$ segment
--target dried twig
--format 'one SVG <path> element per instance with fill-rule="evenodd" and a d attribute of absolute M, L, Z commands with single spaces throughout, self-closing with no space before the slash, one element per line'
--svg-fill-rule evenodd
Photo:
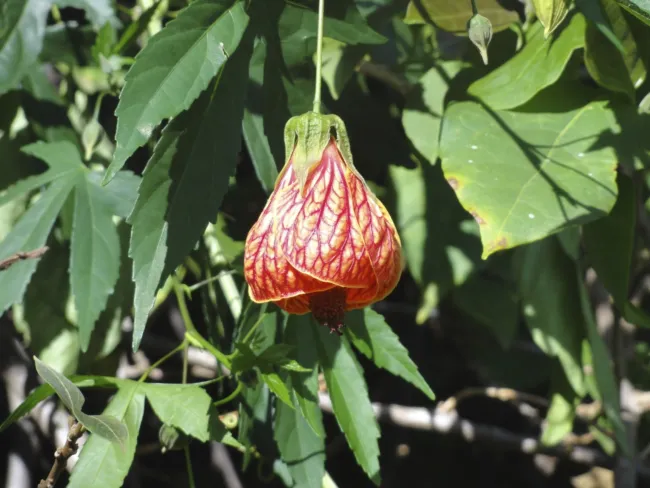
<path fill-rule="evenodd" d="M 75 422 L 70 428 L 66 442 L 62 447 L 57 448 L 54 455 L 54 462 L 47 478 L 40 481 L 37 488 L 54 488 L 56 482 L 63 471 L 65 470 L 68 459 L 76 453 L 78 448 L 77 443 L 85 430 L 82 424 Z"/>
<path fill-rule="evenodd" d="M 12 265 L 19 261 L 30 259 L 35 259 L 40 257 L 49 249 L 46 245 L 42 247 L 31 251 L 22 252 L 24 251 L 18 252 L 0 261 L 0 270 L 4 270 L 8 268 Z"/>

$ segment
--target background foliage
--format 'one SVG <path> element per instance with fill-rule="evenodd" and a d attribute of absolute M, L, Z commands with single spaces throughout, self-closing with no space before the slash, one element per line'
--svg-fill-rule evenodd
<path fill-rule="evenodd" d="M 41 259 L 21 259 L 0 271 L 0 367 L 3 377 L 0 471 L 7 487 L 34 486 L 51 467 L 53 449 L 65 443 L 67 410 L 90 432 L 71 473 L 60 480 L 72 486 L 296 486 L 540 486 L 641 486 L 648 482 L 650 357 L 648 339 L 650 229 L 647 168 L 650 160 L 650 3 L 644 0 L 538 0 L 534 5 L 564 4 L 571 10 L 550 35 L 536 17 L 532 1 L 476 0 L 477 11 L 491 21 L 493 32 L 487 67 L 466 35 L 473 2 L 438 0 L 326 0 L 323 74 L 325 109 L 342 117 L 348 128 L 356 165 L 393 216 L 404 244 L 405 272 L 396 292 L 373 308 L 348 314 L 344 337 L 337 338 L 305 316 L 287 316 L 274 306 L 251 304 L 241 272 L 244 236 L 261 211 L 284 161 L 283 128 L 289 117 L 311 109 L 317 17 L 315 0 L 0 0 L 0 259 L 48 246 Z"/>

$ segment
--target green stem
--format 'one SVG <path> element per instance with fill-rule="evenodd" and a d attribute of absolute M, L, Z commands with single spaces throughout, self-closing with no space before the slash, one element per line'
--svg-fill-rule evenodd
<path fill-rule="evenodd" d="M 191 460 L 189 450 L 189 446 L 186 445 L 184 448 L 185 457 L 188 474 L 189 484 L 189 488 L 196 488 L 196 486 L 193 473 Z"/>
<path fill-rule="evenodd" d="M 316 69 L 315 90 L 313 104 L 313 112 L 320 113 L 321 105 L 322 65 L 323 26 L 324 20 L 324 0 L 319 0 L 318 13 L 317 45 L 316 58 Z"/>
<path fill-rule="evenodd" d="M 172 276 L 172 286 L 177 299 L 179 310 L 183 319 L 186 330 L 186 339 L 190 342 L 198 347 L 205 349 L 214 355 L 226 368 L 231 369 L 231 362 L 229 358 L 199 334 L 192 321 L 187 307 L 185 294 L 181 283 L 176 276 Z"/>
<path fill-rule="evenodd" d="M 242 390 L 242 383 L 238 382 L 236 389 L 229 395 L 226 397 L 216 401 L 212 404 L 216 407 L 226 404 L 231 401 L 239 395 Z"/>
<path fill-rule="evenodd" d="M 476 4 L 476 0 L 471 0 L 471 2 L 473 14 L 474 15 L 478 14 L 478 9 Z"/>
<path fill-rule="evenodd" d="M 138 380 L 140 383 L 144 382 L 152 371 L 170 358 L 185 347 L 188 342 L 184 340 L 181 344 L 168 353 L 164 356 L 155 362 L 145 370 Z"/>

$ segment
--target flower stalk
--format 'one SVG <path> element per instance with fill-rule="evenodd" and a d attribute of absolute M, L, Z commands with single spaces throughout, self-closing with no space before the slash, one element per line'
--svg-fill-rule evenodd
<path fill-rule="evenodd" d="M 321 103 L 322 70 L 322 57 L 323 35 L 324 13 L 324 0 L 319 0 L 318 13 L 317 40 L 316 63 L 316 70 L 315 89 L 313 103 L 313 112 L 320 115 Z"/>

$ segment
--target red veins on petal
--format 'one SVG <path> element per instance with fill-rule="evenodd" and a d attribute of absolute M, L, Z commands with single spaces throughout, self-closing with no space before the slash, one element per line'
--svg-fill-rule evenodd
<path fill-rule="evenodd" d="M 383 298 L 393 290 L 401 275 L 401 244 L 393 223 L 387 211 L 371 192 L 360 175 L 345 162 L 332 138 L 322 155 L 320 162 L 311 169 L 304 187 L 300 187 L 290 159 L 260 217 L 249 233 L 245 247 L 244 268 L 251 298 L 257 302 L 273 301 L 286 311 L 296 314 L 307 313 L 318 305 L 318 313 L 331 319 L 322 321 L 338 331 L 338 302 L 345 309 L 362 308 Z"/>
<path fill-rule="evenodd" d="M 351 204 L 351 195 L 346 180 L 348 169 L 333 140 L 324 151 L 320 162 L 308 177 L 303 197 L 297 180 L 287 187 L 276 201 L 274 212 L 278 219 L 278 237 L 282 251 L 291 265 L 296 269 L 321 281 L 325 281 L 344 288 L 356 288 L 367 287 L 376 281 L 371 262 Z"/>
<path fill-rule="evenodd" d="M 246 242 L 244 260 L 244 271 L 249 287 L 249 292 L 252 299 L 257 302 L 275 301 L 313 292 L 325 290 L 333 286 L 330 284 L 321 282 L 298 272 L 291 267 L 278 245 L 278 240 L 274 231 L 274 220 L 272 212 L 274 193 L 269 200 L 259 219 L 251 229 Z"/>

